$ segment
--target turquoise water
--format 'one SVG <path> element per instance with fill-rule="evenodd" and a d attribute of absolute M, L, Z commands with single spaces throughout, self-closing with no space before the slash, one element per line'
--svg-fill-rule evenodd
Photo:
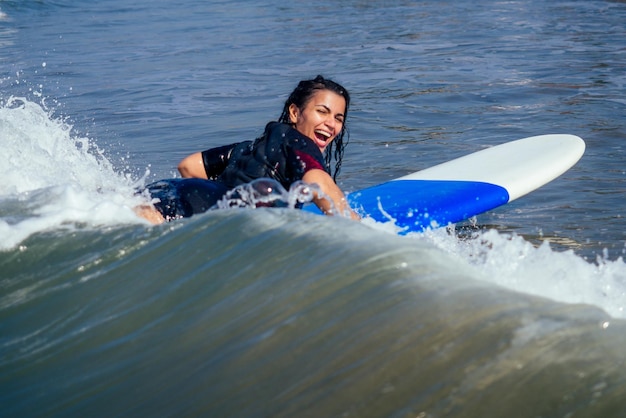
<path fill-rule="evenodd" d="M 139 415 L 214 416 L 619 416 L 624 408 L 624 323 L 626 299 L 624 184 L 626 3 L 614 1 L 434 2 L 280 2 L 159 1 L 58 1 L 0 1 L 0 292 L 0 403 L 6 416 L 135 416 Z M 348 87 L 354 100 L 349 117 L 350 140 L 339 183 L 349 193 L 501 142 L 548 133 L 570 133 L 584 138 L 588 149 L 579 163 L 559 179 L 517 201 L 450 229 L 399 237 L 389 225 L 325 218 L 288 210 L 244 210 L 213 213 L 158 227 L 146 226 L 132 213 L 134 186 L 174 175 L 177 162 L 188 153 L 257 136 L 267 121 L 277 118 L 286 95 L 299 80 L 321 73 Z"/>

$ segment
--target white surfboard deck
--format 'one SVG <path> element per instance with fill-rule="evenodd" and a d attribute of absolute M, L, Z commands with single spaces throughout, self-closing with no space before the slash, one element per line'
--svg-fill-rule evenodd
<path fill-rule="evenodd" d="M 585 142 L 577 136 L 561 134 L 534 136 L 509 142 L 492 147 L 401 177 L 395 180 L 452 180 L 482 182 L 500 185 L 508 191 L 510 202 L 542 186 L 560 176 L 572 167 L 582 156 L 585 150 Z"/>

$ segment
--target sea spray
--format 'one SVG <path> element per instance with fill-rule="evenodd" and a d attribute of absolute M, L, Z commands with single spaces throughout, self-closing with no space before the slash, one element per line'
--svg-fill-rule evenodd
<path fill-rule="evenodd" d="M 94 225 L 106 225 L 141 221 L 131 209 L 146 198 L 136 194 L 136 187 L 141 184 L 142 179 L 133 179 L 128 175 L 117 172 L 101 150 L 89 138 L 74 135 L 71 124 L 47 110 L 41 105 L 23 98 L 11 97 L 0 108 L 0 135 L 3 139 L 3 145 L 0 149 L 0 176 L 3 180 L 0 186 L 0 230 L 2 234 L 0 249 L 11 248 L 33 233 L 52 228 L 57 228 L 68 223 L 84 223 Z"/>

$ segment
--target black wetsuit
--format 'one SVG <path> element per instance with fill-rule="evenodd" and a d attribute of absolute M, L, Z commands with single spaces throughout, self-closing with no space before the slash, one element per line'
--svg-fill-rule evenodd
<path fill-rule="evenodd" d="M 302 179 L 305 173 L 313 168 L 328 171 L 323 155 L 314 142 L 287 124 L 271 122 L 266 126 L 265 133 L 254 141 L 248 141 L 210 149 L 201 153 L 208 180 L 191 178 L 162 180 L 146 186 L 152 197 L 158 199 L 155 206 L 168 221 L 204 212 L 212 207 L 231 189 L 259 178 L 270 178 L 278 181 L 287 191 L 291 184 Z"/>

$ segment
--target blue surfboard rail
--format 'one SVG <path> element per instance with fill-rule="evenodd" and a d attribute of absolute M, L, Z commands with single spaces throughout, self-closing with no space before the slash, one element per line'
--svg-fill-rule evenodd
<path fill-rule="evenodd" d="M 505 188 L 490 183 L 467 181 L 433 180 L 395 180 L 349 194 L 347 198 L 350 205 L 357 213 L 383 223 L 392 221 L 403 230 L 399 233 L 404 234 L 411 232 L 422 232 L 427 229 L 441 227 L 458 222 L 508 203 L 509 199 L 509 194 Z M 314 205 L 308 205 L 303 209 L 313 212 L 320 212 Z"/>

